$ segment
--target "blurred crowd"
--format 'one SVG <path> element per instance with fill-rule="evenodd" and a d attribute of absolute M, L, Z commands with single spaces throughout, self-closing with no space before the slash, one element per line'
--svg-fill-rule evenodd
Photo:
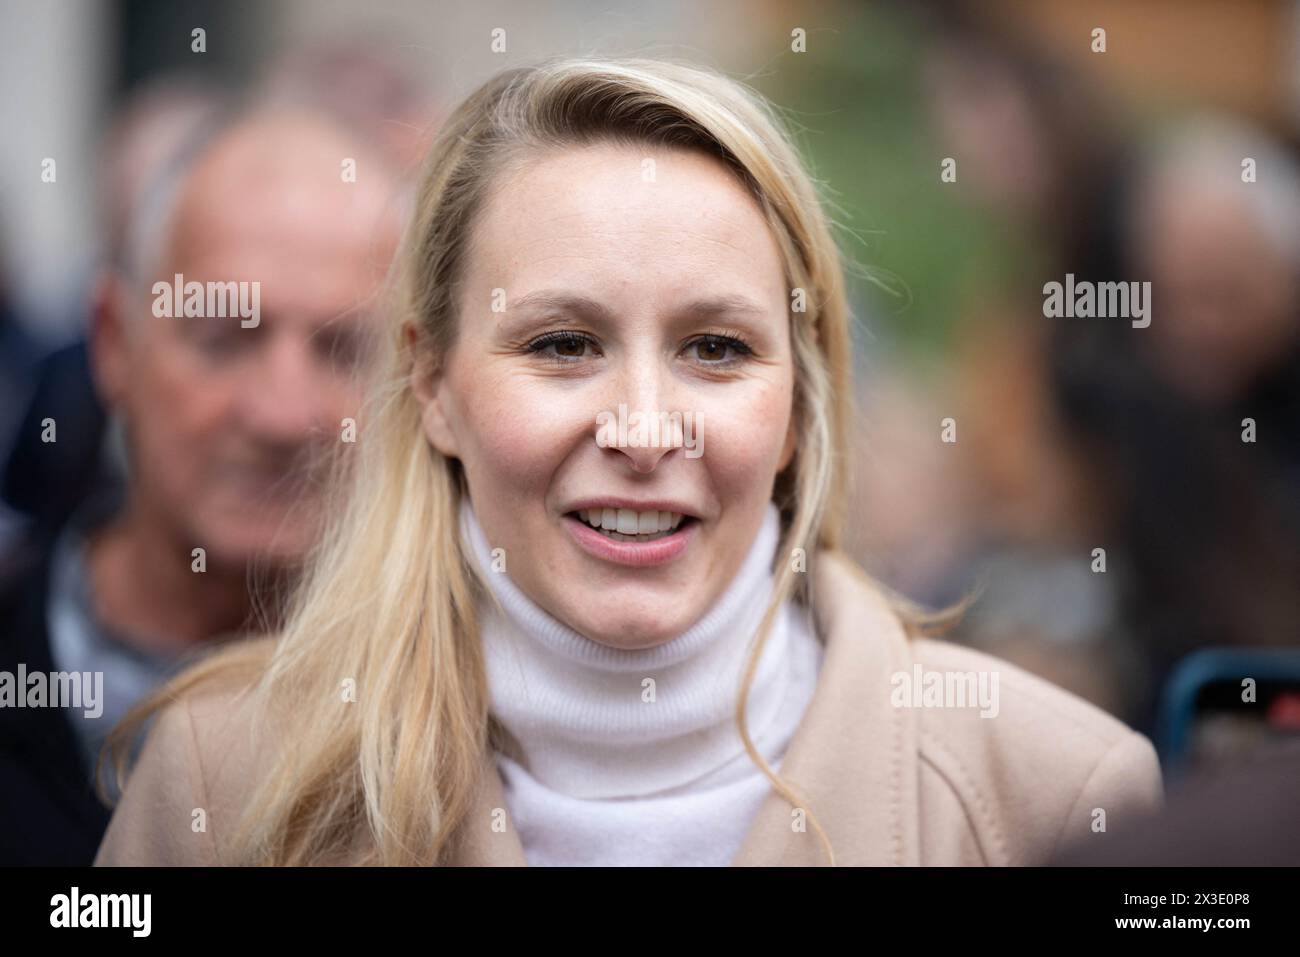
<path fill-rule="evenodd" d="M 1068 687 L 1154 737 L 1168 759 L 1184 737 L 1168 726 L 1183 701 L 1170 698 L 1189 664 L 1205 684 L 1267 673 L 1278 701 L 1256 730 L 1262 739 L 1294 732 L 1300 644 L 1300 162 L 1295 129 L 1195 104 L 1135 123 L 1114 96 L 1064 63 L 1047 58 L 1033 39 L 996 29 L 945 6 L 932 18 L 920 72 L 937 156 L 958 157 L 957 202 L 974 206 L 1013 252 L 968 285 L 946 354 L 932 367 L 896 363 L 887 338 L 877 354 L 868 348 L 863 379 L 857 550 L 865 563 L 896 588 L 933 606 L 978 596 L 957 636 Z M 1047 317 L 1043 287 L 1069 275 L 1079 282 L 1151 282 L 1153 320 L 1145 329 L 1122 319 Z M 955 421 L 955 442 L 938 440 L 947 417 Z"/>
<path fill-rule="evenodd" d="M 868 287 L 855 293 L 868 335 L 861 353 L 854 552 L 886 584 L 934 608 L 976 596 L 954 639 L 981 647 L 1074 691 L 1155 737 L 1167 759 L 1214 744 L 1203 689 L 1258 675 L 1267 707 L 1236 741 L 1272 737 L 1300 727 L 1300 345 L 1300 162 L 1295 128 L 1193 103 L 1137 124 L 1096 83 L 1019 35 L 939 3 L 889 9 L 913 30 L 918 138 L 933 145 L 933 182 L 1000 243 L 944 267 L 976 277 L 960 288 L 949 339 L 922 359 L 902 348 Z M 384 283 L 421 153 L 448 101 L 373 46 L 341 40 L 294 51 L 246 88 L 229 89 L 207 77 L 160 75 L 131 89 L 116 107 L 97 162 L 103 252 L 72 341 L 51 344 L 18 313 L 0 275 L 0 650 L 5 668 L 104 671 L 105 718 L 71 724 L 56 710 L 5 715 L 0 800 L 28 824 L 0 835 L 6 860 L 81 863 L 92 858 L 108 814 L 89 789 L 97 753 L 112 720 L 217 639 L 274 625 L 278 601 L 319 528 L 323 457 L 360 405 Z M 201 324 L 142 325 L 153 279 L 263 276 L 263 318 L 256 331 Z M 1094 282 L 1149 281 L 1154 292 L 1152 324 L 1044 317 L 1043 286 L 1069 275 Z M 943 157 L 956 157 L 956 182 L 940 180 Z M 937 277 L 916 273 L 901 280 L 922 290 Z M 340 176 L 339 156 L 355 161 L 355 181 Z M 956 441 L 941 440 L 942 422 L 952 418 Z"/>

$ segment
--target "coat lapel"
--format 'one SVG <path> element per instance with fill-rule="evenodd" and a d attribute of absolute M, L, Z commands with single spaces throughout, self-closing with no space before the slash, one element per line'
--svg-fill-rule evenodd
<path fill-rule="evenodd" d="M 782 762 L 779 774 L 803 796 L 834 848 L 836 865 L 916 865 L 919 861 L 915 728 L 907 711 L 890 705 L 891 675 L 912 667 L 900 621 L 868 579 L 843 554 L 822 552 L 814 569 L 814 615 L 818 632 L 826 644 L 826 653 L 815 694 Z M 815 866 L 830 863 L 809 815 L 804 830 L 795 829 L 791 804 L 774 792 L 766 800 L 734 863 L 738 866 Z"/>
<path fill-rule="evenodd" d="M 507 806 L 501 779 L 492 754 L 489 750 L 482 759 L 479 774 L 479 793 L 467 818 L 458 831 L 450 862 L 450 866 L 526 866 L 526 859 Z"/>
<path fill-rule="evenodd" d="M 916 865 L 919 861 L 917 798 L 916 733 L 907 711 L 890 706 L 891 675 L 912 667 L 900 621 L 868 579 L 843 554 L 822 552 L 814 568 L 814 621 L 827 650 L 814 696 L 781 764 L 780 774 L 806 802 L 805 826 L 799 830 L 792 805 L 774 791 L 765 801 L 733 862 L 735 866 L 820 866 L 829 862 L 812 822 L 819 821 L 834 849 L 836 865 Z M 491 754 L 484 755 L 479 796 L 460 833 L 451 859 L 452 866 L 522 866 L 527 863 L 506 804 L 502 783 Z"/>

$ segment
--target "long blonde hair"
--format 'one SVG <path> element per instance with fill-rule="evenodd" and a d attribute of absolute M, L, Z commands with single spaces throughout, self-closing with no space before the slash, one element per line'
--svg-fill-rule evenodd
<path fill-rule="evenodd" d="M 808 580 L 795 556 L 840 548 L 853 414 L 849 314 L 841 255 L 814 185 L 776 114 L 761 97 L 728 78 L 694 67 L 655 59 L 560 59 L 500 73 L 474 92 L 450 115 L 433 144 L 394 274 L 380 385 L 355 445 L 344 446 L 336 511 L 288 605 L 280 635 L 225 646 L 134 707 L 110 744 L 122 774 L 124 743 L 150 714 L 182 695 L 215 684 L 252 690 L 276 745 L 270 767 L 255 782 L 224 864 L 309 864 L 333 859 L 366 828 L 367 863 L 414 865 L 447 861 L 452 837 L 470 809 L 482 755 L 496 741 L 479 642 L 477 608 L 487 590 L 458 532 L 459 506 L 466 489 L 460 464 L 437 453 L 425 438 L 410 380 L 423 363 L 436 363 L 453 345 L 457 330 L 456 293 L 467 237 L 495 176 L 509 163 L 539 149 L 608 140 L 706 151 L 728 166 L 753 195 L 780 246 L 789 290 L 802 290 L 806 309 L 789 311 L 796 379 L 794 410 L 800 437 L 791 463 L 777 478 L 773 494 L 783 519 L 773 595 L 753 642 L 736 705 L 736 719 L 746 750 L 777 791 L 794 805 L 807 805 L 757 752 L 746 727 L 747 696 L 774 617 L 787 599 L 810 603 Z M 830 842 L 810 807 L 809 816 L 833 864 Z M 340 688 L 353 681 L 356 701 L 346 702 Z"/>

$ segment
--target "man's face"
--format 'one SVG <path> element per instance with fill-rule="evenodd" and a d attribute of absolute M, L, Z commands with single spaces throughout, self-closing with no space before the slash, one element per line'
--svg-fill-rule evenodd
<path fill-rule="evenodd" d="M 343 148 L 321 176 L 301 154 L 297 163 L 271 138 L 263 146 L 234 134 L 235 143 L 220 147 L 189 178 L 175 212 L 160 269 L 118 296 L 119 334 L 106 336 L 110 375 L 102 375 L 109 401 L 125 419 L 131 458 L 132 503 L 155 514 L 184 548 L 205 547 L 209 562 L 238 566 L 258 557 L 272 566 L 295 563 L 312 543 L 323 511 L 321 473 L 312 467 L 345 436 L 345 419 L 359 419 L 362 379 L 376 334 L 373 298 L 391 257 L 396 231 L 391 215 L 391 185 L 345 183 L 338 174 Z M 260 315 L 256 327 L 235 317 L 157 317 L 153 311 L 155 279 L 171 284 L 179 272 L 185 282 L 260 282 Z M 330 159 L 330 145 L 315 128 L 317 163 Z"/>
<path fill-rule="evenodd" d="M 1289 354 L 1300 332 L 1296 311 L 1299 288 L 1289 258 L 1263 227 L 1257 210 L 1236 192 L 1222 189 L 1189 171 L 1147 190 L 1140 205 L 1136 241 L 1140 273 L 1152 281 L 1155 315 L 1150 332 L 1140 340 L 1163 380 L 1185 397 L 1208 403 L 1226 403 L 1243 394 L 1254 382 Z"/>

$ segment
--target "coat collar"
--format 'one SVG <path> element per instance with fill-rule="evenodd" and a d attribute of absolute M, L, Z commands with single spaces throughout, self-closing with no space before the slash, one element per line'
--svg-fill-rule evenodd
<path fill-rule="evenodd" d="M 781 764 L 780 775 L 805 800 L 810 811 L 801 830 L 791 804 L 774 792 L 768 795 L 732 864 L 736 866 L 815 866 L 830 863 L 813 821 L 820 822 L 835 852 L 836 865 L 916 865 L 919 861 L 918 797 L 916 731 L 907 711 L 890 705 L 890 676 L 912 666 L 900 621 L 871 582 L 842 552 L 821 552 L 814 566 L 814 621 L 827 650 L 814 696 Z M 457 837 L 450 862 L 455 866 L 524 866 L 527 861 L 509 815 L 501 780 L 490 752 L 481 766 L 478 797 Z"/>

